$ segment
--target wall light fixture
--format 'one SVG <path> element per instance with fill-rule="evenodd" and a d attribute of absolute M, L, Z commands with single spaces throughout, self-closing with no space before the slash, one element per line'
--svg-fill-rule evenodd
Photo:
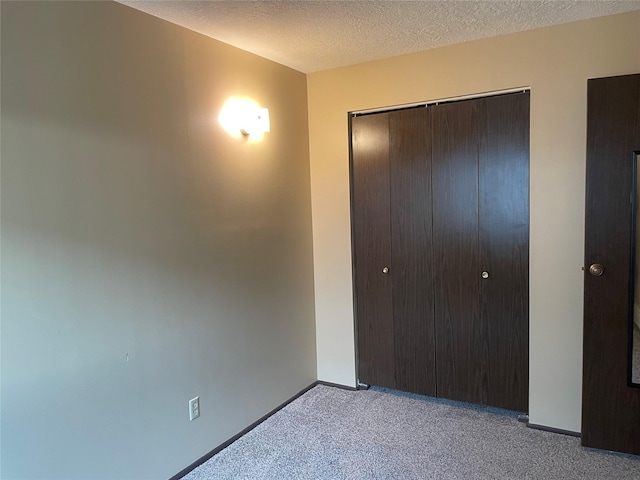
<path fill-rule="evenodd" d="M 249 97 L 229 97 L 225 102 L 218 117 L 218 121 L 227 134 L 235 138 L 244 138 L 251 142 L 260 142 L 264 137 L 264 133 L 270 132 L 270 120 L 268 108 L 260 107 L 258 103 Z"/>
<path fill-rule="evenodd" d="M 245 112 L 242 120 L 241 131 L 244 135 L 249 135 L 270 132 L 270 120 L 268 108 L 256 107 Z"/>

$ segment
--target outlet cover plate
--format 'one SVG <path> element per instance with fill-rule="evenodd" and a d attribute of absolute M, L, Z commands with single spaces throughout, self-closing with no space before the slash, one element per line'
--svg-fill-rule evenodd
<path fill-rule="evenodd" d="M 200 408 L 199 397 L 195 397 L 189 401 L 189 417 L 190 421 L 192 421 L 196 418 L 200 416 Z"/>

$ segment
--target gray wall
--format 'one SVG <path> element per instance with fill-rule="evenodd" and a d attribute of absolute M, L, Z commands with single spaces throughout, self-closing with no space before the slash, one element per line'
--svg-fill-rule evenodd
<path fill-rule="evenodd" d="M 115 3 L 91 2 L 12 3 L 1 2 L 1 136 L 2 278 L 1 307 L 2 422 L 1 471 L 2 479 L 153 479 L 168 478 L 315 380 L 316 369 L 306 88 L 305 75 Z M 242 95 L 270 108 L 272 131 L 259 142 L 226 133 L 216 119 L 226 99 Z M 201 400 L 201 418 L 189 423 L 187 401 L 198 394 Z"/>

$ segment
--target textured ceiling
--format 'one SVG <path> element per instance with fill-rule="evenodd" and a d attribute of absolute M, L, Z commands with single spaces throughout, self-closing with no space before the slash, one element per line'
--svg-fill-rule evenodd
<path fill-rule="evenodd" d="M 640 9 L 640 0 L 500 0 L 478 1 L 445 0 L 401 1 L 175 1 L 119 0 L 122 3 L 303 72 L 308 73 L 483 38 Z"/>

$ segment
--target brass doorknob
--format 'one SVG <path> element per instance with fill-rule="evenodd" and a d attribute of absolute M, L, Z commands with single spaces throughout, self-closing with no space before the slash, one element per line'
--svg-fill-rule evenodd
<path fill-rule="evenodd" d="M 387 274 L 389 272 L 389 268 L 385 266 L 382 270 L 382 272 L 383 274 Z"/>
<path fill-rule="evenodd" d="M 603 275 L 604 271 L 604 267 L 600 264 L 595 263 L 597 264 L 592 264 L 589 268 L 589 270 L 590 274 L 597 277 Z"/>

